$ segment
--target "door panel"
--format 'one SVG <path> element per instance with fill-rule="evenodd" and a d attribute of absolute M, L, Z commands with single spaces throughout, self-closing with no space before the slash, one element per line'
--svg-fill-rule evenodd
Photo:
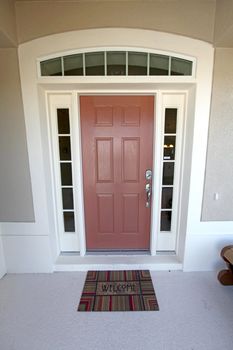
<path fill-rule="evenodd" d="M 98 231 L 100 234 L 105 233 L 105 234 L 110 233 L 114 233 L 114 195 L 112 194 L 97 194 L 97 209 L 98 227 Z"/>
<path fill-rule="evenodd" d="M 122 138 L 122 167 L 123 177 L 122 181 L 126 183 L 127 182 L 139 182 L 140 166 L 140 139 L 138 138 Z"/>
<path fill-rule="evenodd" d="M 122 233 L 138 233 L 139 231 L 138 221 L 139 211 L 139 195 L 137 194 L 123 194 L 122 197 L 122 212 L 123 226 Z"/>
<path fill-rule="evenodd" d="M 146 169 L 152 169 L 153 124 L 154 114 L 154 96 L 81 96 L 80 101 L 82 144 L 84 192 L 85 217 L 87 250 L 116 249 L 149 249 L 150 241 L 150 208 L 146 208 L 146 199 L 145 184 L 151 181 L 146 181 L 145 176 Z"/>
<path fill-rule="evenodd" d="M 95 167 L 97 174 L 97 182 L 113 182 L 113 138 L 96 138 L 96 162 Z"/>

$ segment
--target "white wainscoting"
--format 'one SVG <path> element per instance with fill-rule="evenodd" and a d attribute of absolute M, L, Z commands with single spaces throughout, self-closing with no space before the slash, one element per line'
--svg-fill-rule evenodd
<path fill-rule="evenodd" d="M 49 236 L 14 236 L 2 236 L 2 241 L 5 255 L 5 259 L 8 273 L 49 273 L 53 272 L 53 267 L 50 247 L 49 240 Z"/>
<path fill-rule="evenodd" d="M 6 273 L 7 272 L 6 267 L 5 260 L 5 256 L 2 243 L 2 238 L 0 234 L 0 278 L 2 278 Z M 1 227 L 0 229 L 1 231 Z"/>

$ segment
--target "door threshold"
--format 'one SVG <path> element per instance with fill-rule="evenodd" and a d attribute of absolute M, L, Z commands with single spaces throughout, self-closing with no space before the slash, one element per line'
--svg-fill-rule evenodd
<path fill-rule="evenodd" d="M 67 254 L 61 254 L 57 259 L 54 266 L 54 271 L 77 271 L 100 270 L 118 270 L 141 269 L 145 269 L 161 271 L 182 270 L 183 267 L 177 255 L 158 255 L 154 256 L 148 255 L 121 255 L 117 254 L 113 255 L 91 255 L 81 256 L 78 254 Z"/>
<path fill-rule="evenodd" d="M 127 256 L 130 255 L 130 256 L 135 255 L 151 255 L 149 250 L 97 250 L 99 251 L 93 250 L 89 250 L 86 252 L 86 256 L 106 256 L 127 255 Z"/>

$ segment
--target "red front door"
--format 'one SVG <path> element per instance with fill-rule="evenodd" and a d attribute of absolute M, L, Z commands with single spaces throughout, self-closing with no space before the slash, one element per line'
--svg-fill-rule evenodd
<path fill-rule="evenodd" d="M 154 96 L 82 96 L 80 99 L 83 165 L 84 195 L 85 219 L 87 250 L 126 250 L 133 249 L 138 250 L 149 249 L 150 241 L 150 207 L 146 207 L 147 196 L 145 190 L 146 182 L 151 184 L 151 180 L 146 180 L 145 175 L 146 170 L 152 168 Z"/>

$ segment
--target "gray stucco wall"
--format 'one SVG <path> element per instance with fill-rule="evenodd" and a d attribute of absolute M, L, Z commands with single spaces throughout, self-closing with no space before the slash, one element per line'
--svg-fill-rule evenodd
<path fill-rule="evenodd" d="M 0 221 L 5 222 L 9 221 L 13 222 L 22 221 L 34 221 L 34 214 L 32 198 L 31 185 L 28 157 L 26 139 L 26 134 L 21 93 L 18 64 L 17 49 L 12 48 L 0 49 L 0 139 L 0 217 Z"/>
<path fill-rule="evenodd" d="M 213 82 L 212 101 L 210 120 L 206 170 L 205 185 L 204 189 L 202 219 L 204 221 L 224 221 L 233 220 L 233 49 L 217 48 L 215 54 L 214 78 Z M 220 199 L 216 200 L 214 199 L 214 193 L 218 193 Z"/>

